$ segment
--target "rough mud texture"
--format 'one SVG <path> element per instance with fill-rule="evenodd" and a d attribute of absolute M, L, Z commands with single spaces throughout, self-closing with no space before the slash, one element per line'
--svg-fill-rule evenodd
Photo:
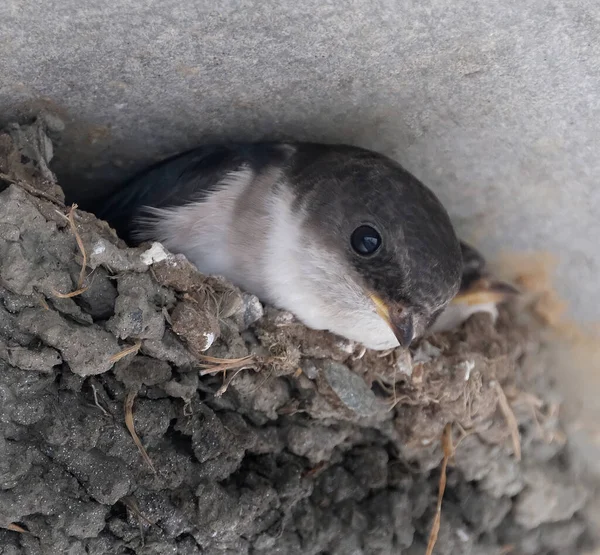
<path fill-rule="evenodd" d="M 82 259 L 61 193 L 46 166 L 52 151 L 42 122 L 0 137 L 0 554 L 32 554 L 314 554 L 343 555 L 423 554 L 434 515 L 442 455 L 440 440 L 445 423 L 453 423 L 455 455 L 449 467 L 436 554 L 579 554 L 595 540 L 587 508 L 597 502 L 592 488 L 576 475 L 558 419 L 559 397 L 544 372 L 545 339 L 523 302 L 503 308 L 495 324 L 488 315 L 475 315 L 459 330 L 426 338 L 408 352 L 375 353 L 328 334 L 305 329 L 290 316 L 267 307 L 219 279 L 203 277 L 182 257 L 169 254 L 158 244 L 129 249 L 90 214 L 75 210 L 73 219 L 86 251 L 87 267 L 83 284 L 78 283 Z M 498 403 L 503 391 L 518 422 L 523 459 L 517 462 L 509 419 Z M 125 424 L 127 400 L 133 399 L 133 424 L 153 466 L 144 460 Z M 233 359 L 226 372 L 219 371 L 222 358 Z M 82 294 L 64 297 L 84 285 Z"/>

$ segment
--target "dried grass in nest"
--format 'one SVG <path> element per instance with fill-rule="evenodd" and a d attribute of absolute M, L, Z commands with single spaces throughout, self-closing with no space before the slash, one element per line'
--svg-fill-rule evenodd
<path fill-rule="evenodd" d="M 202 376 L 224 372 L 228 370 L 238 370 L 254 368 L 256 364 L 256 357 L 252 355 L 239 358 L 227 359 L 213 357 L 206 355 L 198 355 L 198 358 L 203 362 L 199 364 L 200 372 L 198 373 Z"/>
<path fill-rule="evenodd" d="M 201 369 L 199 373 L 202 376 L 216 374 L 222 372 L 224 376 L 224 382 L 215 394 L 216 398 L 222 396 L 227 390 L 232 382 L 243 370 L 247 369 L 256 368 L 257 361 L 255 356 L 251 355 L 244 357 L 233 359 L 224 359 L 201 354 L 198 358 L 205 362 L 199 365 Z M 226 374 L 228 370 L 233 370 L 234 372 L 228 379 Z"/>
<path fill-rule="evenodd" d="M 23 534 L 28 534 L 29 532 L 25 529 L 19 525 L 14 523 L 9 523 L 4 528 L 8 530 Z"/>
<path fill-rule="evenodd" d="M 138 448 L 143 458 L 156 476 L 157 472 L 148 454 L 135 430 L 133 415 L 133 406 L 136 395 L 137 397 L 137 392 L 131 390 L 126 396 L 124 408 L 125 416 L 125 424 L 135 444 Z"/>
<path fill-rule="evenodd" d="M 224 320 L 234 314 L 242 301 L 238 292 L 230 287 L 223 285 L 219 280 L 208 278 L 205 281 L 191 288 L 191 290 L 183 295 L 184 299 L 190 300 L 197 304 L 214 313 L 220 323 L 224 323 Z"/>
<path fill-rule="evenodd" d="M 74 219 L 75 211 L 78 207 L 77 204 L 73 204 L 70 208 L 67 217 L 58 210 L 55 212 L 67 220 L 71 230 L 76 240 L 80 252 L 82 256 L 82 263 L 79 275 L 77 289 L 68 293 L 61 293 L 54 290 L 52 292 L 55 297 L 62 298 L 70 298 L 83 294 L 90 286 L 84 286 L 86 276 L 85 274 L 87 266 L 87 253 Z"/>
<path fill-rule="evenodd" d="M 301 360 L 301 355 L 300 350 L 296 347 L 291 345 L 286 345 L 282 343 L 275 343 L 269 347 L 269 357 L 264 361 L 264 365 L 268 368 L 269 372 L 276 376 L 283 376 L 292 374 L 297 371 Z"/>
<path fill-rule="evenodd" d="M 122 350 L 115 354 L 110 357 L 110 362 L 115 363 L 128 355 L 137 353 L 140 349 L 142 345 L 142 341 L 138 340 L 135 344 Z"/>
<path fill-rule="evenodd" d="M 518 427 L 518 423 L 513 411 L 509 403 L 505 393 L 501 385 L 495 380 L 494 386 L 498 396 L 498 404 L 505 419 L 512 439 L 514 455 L 517 461 L 521 461 L 521 446 L 520 433 Z"/>
<path fill-rule="evenodd" d="M 427 547 L 425 555 L 432 555 L 438 537 L 441 521 L 441 512 L 443 496 L 445 491 L 447 479 L 447 466 L 450 458 L 454 453 L 454 449 L 452 439 L 452 424 L 446 424 L 442 436 L 442 441 L 443 457 L 439 482 L 437 503 L 436 508 L 436 512 L 430 533 Z"/>

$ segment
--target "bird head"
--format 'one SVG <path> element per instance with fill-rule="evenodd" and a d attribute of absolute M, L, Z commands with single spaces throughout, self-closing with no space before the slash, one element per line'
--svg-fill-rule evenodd
<path fill-rule="evenodd" d="M 420 336 L 444 309 L 458 291 L 461 282 L 462 260 L 460 244 L 446 211 L 434 193 L 398 164 L 382 155 L 353 147 L 341 147 L 321 153 L 310 153 L 311 163 L 297 162 L 299 170 L 293 182 L 299 184 L 297 208 L 305 213 L 306 232 L 323 251 L 333 254 L 331 267 L 336 267 L 339 291 L 334 293 L 337 299 L 344 296 L 342 289 L 360 291 L 366 302 L 357 303 L 356 317 L 361 319 L 368 310 L 387 326 L 388 340 L 381 340 L 381 347 L 402 345 L 408 347 L 415 338 Z M 355 288 L 347 287 L 350 280 Z"/>

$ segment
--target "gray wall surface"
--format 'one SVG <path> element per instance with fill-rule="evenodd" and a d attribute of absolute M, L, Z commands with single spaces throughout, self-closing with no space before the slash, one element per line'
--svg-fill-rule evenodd
<path fill-rule="evenodd" d="M 63 117 L 68 124 L 57 152 L 55 169 L 68 190 L 81 201 L 107 191 L 121 178 L 152 160 L 212 139 L 292 138 L 346 142 L 376 149 L 396 158 L 437 192 L 451 213 L 462 235 L 493 257 L 500 249 L 550 251 L 559 256 L 558 287 L 581 322 L 600 322 L 600 192 L 597 181 L 600 168 L 600 7 L 595 0 L 493 0 L 482 2 L 464 0 L 388 1 L 244 0 L 211 2 L 162 0 L 53 0 L 3 0 L 0 4 L 0 121 L 46 109 Z"/>

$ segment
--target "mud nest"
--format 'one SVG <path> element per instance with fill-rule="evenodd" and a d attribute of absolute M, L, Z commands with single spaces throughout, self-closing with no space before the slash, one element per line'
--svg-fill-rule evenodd
<path fill-rule="evenodd" d="M 49 119 L 23 127 L 12 125 L 0 138 L 0 554 L 220 554 L 343 555 L 424 554 L 436 512 L 444 429 L 451 431 L 452 447 L 435 554 L 577 554 L 592 543 L 585 514 L 589 491 L 575 473 L 558 416 L 560 399 L 544 369 L 545 337 L 524 300 L 502 307 L 496 322 L 488 314 L 477 314 L 455 331 L 429 336 L 408 351 L 362 352 L 359 346 L 331 335 L 306 329 L 289 315 L 268 307 L 222 280 L 201 276 L 185 258 L 166 252 L 159 243 L 128 249 L 104 222 L 72 206 L 68 207 L 48 165 L 53 153 L 50 136 L 60 125 Z"/>

